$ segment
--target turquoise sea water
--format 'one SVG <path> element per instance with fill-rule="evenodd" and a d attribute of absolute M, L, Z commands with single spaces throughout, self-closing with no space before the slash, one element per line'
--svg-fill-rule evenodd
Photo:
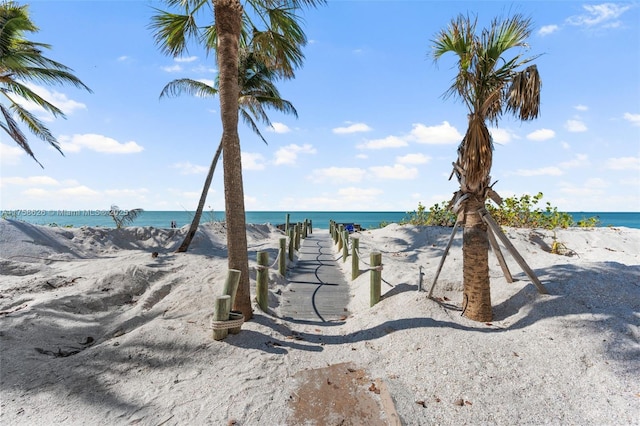
<path fill-rule="evenodd" d="M 108 214 L 108 210 L 13 210 L 1 212 L 6 217 L 43 225 L 55 224 L 59 226 L 94 226 L 115 227 L 114 222 Z M 368 229 L 380 227 L 380 223 L 392 223 L 401 221 L 409 216 L 407 212 L 332 212 L 303 211 L 289 213 L 291 223 L 302 222 L 306 219 L 312 220 L 313 228 L 328 229 L 330 219 L 340 223 L 353 223 L 360 224 L 362 228 Z M 193 212 L 183 211 L 145 211 L 133 222 L 134 226 L 150 226 L 160 228 L 170 228 L 171 221 L 176 221 L 178 227 L 190 224 L 193 216 Z M 621 226 L 640 229 L 640 212 L 571 212 L 572 217 L 577 221 L 585 218 L 598 217 L 600 221 L 600 226 Z M 285 223 L 287 212 L 275 211 L 251 211 L 246 213 L 247 223 L 255 223 L 259 224 L 270 223 L 274 225 Z M 208 211 L 203 214 L 201 223 L 224 220 L 224 212 L 214 212 Z"/>

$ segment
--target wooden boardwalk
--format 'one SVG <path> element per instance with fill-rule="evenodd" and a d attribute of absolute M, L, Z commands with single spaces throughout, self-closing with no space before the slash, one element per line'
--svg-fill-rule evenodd
<path fill-rule="evenodd" d="M 296 266 L 287 273 L 289 283 L 287 291 L 283 294 L 281 312 L 285 319 L 306 322 L 317 322 L 321 323 L 344 320 L 348 314 L 346 307 L 349 301 L 349 287 L 336 260 L 339 256 L 334 249 L 334 243 L 328 230 L 318 230 L 302 241 Z"/>

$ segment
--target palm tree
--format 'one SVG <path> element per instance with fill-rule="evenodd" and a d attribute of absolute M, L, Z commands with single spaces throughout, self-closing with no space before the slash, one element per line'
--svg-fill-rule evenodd
<path fill-rule="evenodd" d="M 487 197 L 500 200 L 490 186 L 493 144 L 486 122 L 496 124 L 504 112 L 512 113 L 522 121 L 531 120 L 539 115 L 541 81 L 536 66 L 530 63 L 539 56 L 526 58 L 520 53 L 512 54 L 511 48 L 528 49 L 526 41 L 532 30 L 531 20 L 518 14 L 504 20 L 494 19 L 488 29 L 476 34 L 477 19 L 461 15 L 451 21 L 448 27 L 438 33 L 434 41 L 433 55 L 436 62 L 446 53 L 454 53 L 458 58 L 458 74 L 445 96 L 458 96 L 469 109 L 467 131 L 458 149 L 458 158 L 454 165 L 454 170 L 461 187 L 451 202 L 459 222 L 464 223 L 463 244 L 464 316 L 477 321 L 491 321 L 492 317 L 488 261 L 488 244 L 487 228 L 482 218 Z"/>
<path fill-rule="evenodd" d="M 239 52 L 238 76 L 240 89 L 239 112 L 244 121 L 266 144 L 267 142 L 260 131 L 256 123 L 256 119 L 270 127 L 271 122 L 264 108 L 269 107 L 282 112 L 292 114 L 297 118 L 297 112 L 290 102 L 282 99 L 274 81 L 277 77 L 276 73 L 263 62 L 248 48 L 242 48 Z M 188 232 L 177 252 L 186 252 L 198 228 L 201 217 L 216 166 L 222 153 L 222 141 L 217 149 L 207 174 L 199 202 Z M 159 97 L 176 96 L 184 92 L 203 97 L 211 97 L 217 95 L 218 89 L 200 81 L 185 78 L 172 81 L 167 84 Z"/>
<path fill-rule="evenodd" d="M 91 92 L 88 87 L 72 74 L 73 70 L 42 55 L 43 49 L 51 49 L 50 45 L 27 40 L 24 33 L 36 33 L 38 29 L 30 18 L 27 5 L 21 6 L 11 1 L 0 3 L 0 92 L 3 96 L 0 105 L 0 127 L 31 157 L 42 167 L 41 163 L 36 158 L 25 135 L 21 130 L 16 120 L 23 122 L 34 135 L 48 143 L 64 155 L 58 142 L 43 122 L 25 108 L 24 102 L 31 102 L 41 107 L 55 117 L 65 117 L 63 111 L 37 94 L 25 83 L 29 81 L 50 84 L 61 84 L 68 83 Z"/>
<path fill-rule="evenodd" d="M 285 78 L 293 78 L 295 69 L 301 65 L 303 59 L 302 48 L 306 43 L 306 37 L 299 24 L 299 18 L 296 14 L 301 7 L 323 4 L 325 0 L 247 0 L 243 2 L 251 11 L 246 14 L 240 0 L 164 0 L 169 6 L 181 8 L 183 14 L 160 11 L 153 17 L 151 26 L 154 31 L 156 41 L 165 52 L 176 57 L 187 51 L 187 41 L 194 39 L 209 51 L 216 50 L 219 72 L 219 85 L 218 89 L 223 132 L 222 136 L 225 202 L 227 229 L 228 267 L 242 272 L 233 310 L 240 310 L 248 321 L 252 316 L 248 267 L 248 257 L 240 143 L 237 129 L 240 88 L 238 82 L 238 53 L 240 45 L 247 46 L 250 39 L 253 44 L 254 50 L 269 67 Z M 209 20 L 212 6 L 214 23 L 203 26 L 197 25 L 197 17 L 204 15 Z"/>

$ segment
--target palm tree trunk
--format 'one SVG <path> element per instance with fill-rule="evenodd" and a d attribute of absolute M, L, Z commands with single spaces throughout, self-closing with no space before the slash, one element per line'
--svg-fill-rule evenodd
<path fill-rule="evenodd" d="M 217 163 L 222 152 L 222 141 L 221 141 L 215 154 L 206 178 L 196 211 L 187 234 L 181 245 L 175 252 L 185 252 L 187 251 L 198 228 L 200 222 L 207 196 L 210 187 Z"/>
<path fill-rule="evenodd" d="M 485 206 L 482 196 L 473 196 L 465 203 L 465 222 L 463 234 L 463 281 L 464 285 L 463 296 L 463 315 L 475 321 L 486 322 L 492 321 L 492 312 L 488 260 L 489 243 L 487 233 L 487 229 L 478 211 Z"/>
<path fill-rule="evenodd" d="M 246 320 L 252 319 L 252 310 L 251 306 L 246 227 L 240 144 L 238 132 L 238 102 L 239 96 L 238 73 L 238 52 L 242 23 L 242 7 L 239 0 L 214 0 L 214 11 L 218 42 L 217 50 L 219 71 L 219 96 L 223 131 L 222 142 L 224 154 L 223 159 L 225 202 L 227 229 L 228 267 L 242 271 L 233 309 L 242 312 Z"/>

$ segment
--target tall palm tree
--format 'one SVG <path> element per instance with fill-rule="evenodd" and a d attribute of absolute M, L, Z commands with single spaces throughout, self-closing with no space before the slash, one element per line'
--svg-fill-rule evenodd
<path fill-rule="evenodd" d="M 476 33 L 477 18 L 461 15 L 451 21 L 448 27 L 439 32 L 434 41 L 433 56 L 436 62 L 445 54 L 450 52 L 458 56 L 458 74 L 445 96 L 458 96 L 468 108 L 468 129 L 458 149 L 458 158 L 454 165 L 454 170 L 461 187 L 451 202 L 460 222 L 464 223 L 463 242 L 464 316 L 477 321 L 491 321 L 492 317 L 488 261 L 488 244 L 487 229 L 480 213 L 484 208 L 487 197 L 500 198 L 493 192 L 490 182 L 493 145 L 487 122 L 497 125 L 499 118 L 506 112 L 512 113 L 522 121 L 531 120 L 539 115 L 541 81 L 536 66 L 530 63 L 539 56 L 524 58 L 521 50 L 529 48 L 526 42 L 532 31 L 531 20 L 518 14 L 502 20 L 494 19 L 489 28 Z M 514 54 L 512 49 L 520 49 Z"/>
<path fill-rule="evenodd" d="M 267 142 L 257 126 L 256 120 L 270 126 L 271 122 L 265 110 L 265 106 L 282 112 L 292 114 L 297 118 L 297 111 L 289 101 L 282 99 L 274 81 L 278 75 L 271 69 L 249 48 L 241 48 L 239 52 L 238 75 L 240 89 L 239 112 L 244 121 L 266 144 Z M 215 169 L 222 151 L 222 141 L 217 149 L 209 169 L 197 207 L 189 229 L 177 252 L 186 252 L 198 228 Z M 165 86 L 159 97 L 176 96 L 182 93 L 186 93 L 203 97 L 211 97 L 217 94 L 218 79 L 214 88 L 206 83 L 191 79 L 185 78 L 172 81 Z"/>
<path fill-rule="evenodd" d="M 72 74 L 73 70 L 43 55 L 43 49 L 50 49 L 51 45 L 30 41 L 25 38 L 25 33 L 34 33 L 39 30 L 30 19 L 28 6 L 9 1 L 3 1 L 0 5 L 0 92 L 3 96 L 0 105 L 0 127 L 31 157 L 42 167 L 41 163 L 36 158 L 25 135 L 19 127 L 17 120 L 23 122 L 34 135 L 48 143 L 64 155 L 57 140 L 43 122 L 25 108 L 23 102 L 31 102 L 41 107 L 55 117 L 65 117 L 63 111 L 37 94 L 25 83 L 29 81 L 48 84 L 61 84 L 68 83 L 91 92 L 88 87 Z"/>
<path fill-rule="evenodd" d="M 187 51 L 187 42 L 193 39 L 209 51 L 216 50 L 219 72 L 219 95 L 221 112 L 225 203 L 227 230 L 228 268 L 240 270 L 241 277 L 233 309 L 241 311 L 246 319 L 250 319 L 252 315 L 248 269 L 248 257 L 240 143 L 238 133 L 238 106 L 240 90 L 238 82 L 238 53 L 240 45 L 246 46 L 251 39 L 255 50 L 269 66 L 285 78 L 293 78 L 295 69 L 301 65 L 303 59 L 302 48 L 306 43 L 306 37 L 300 25 L 297 13 L 301 7 L 323 4 L 324 0 L 218 0 L 164 0 L 171 7 L 178 7 L 183 13 L 160 11 L 153 17 L 151 26 L 154 31 L 157 44 L 168 54 L 178 56 Z M 197 24 L 197 17 L 209 18 L 212 6 L 214 22 L 203 26 Z M 248 7 L 249 13 L 245 12 L 243 4 Z"/>

